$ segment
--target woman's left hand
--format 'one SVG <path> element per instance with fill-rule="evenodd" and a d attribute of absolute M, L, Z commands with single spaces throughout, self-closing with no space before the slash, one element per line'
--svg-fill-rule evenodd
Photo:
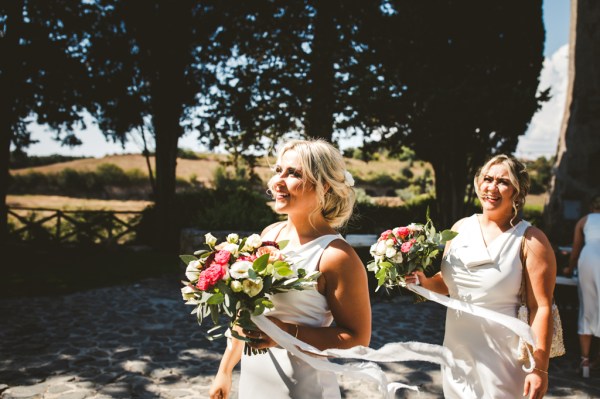
<path fill-rule="evenodd" d="M 535 369 L 527 375 L 525 380 L 523 396 L 532 399 L 541 399 L 545 394 L 547 390 L 548 386 L 548 374 Z"/>
<path fill-rule="evenodd" d="M 254 349 L 267 349 L 273 347 L 277 345 L 277 343 L 261 330 L 245 330 L 244 328 L 243 335 L 253 340 L 247 344 Z M 268 317 L 270 321 L 274 323 L 281 329 L 289 333 L 289 327 L 291 324 L 286 323 L 274 317 Z"/>

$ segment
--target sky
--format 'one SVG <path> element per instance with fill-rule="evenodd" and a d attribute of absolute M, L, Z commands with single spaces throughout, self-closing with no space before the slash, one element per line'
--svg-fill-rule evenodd
<path fill-rule="evenodd" d="M 534 115 L 526 132 L 520 139 L 515 154 L 518 158 L 529 159 L 535 159 L 541 156 L 550 157 L 555 155 L 565 104 L 567 84 L 568 49 L 570 14 L 570 0 L 543 0 L 543 16 L 546 34 L 543 69 L 540 76 L 540 90 L 550 87 L 552 98 Z M 86 123 L 88 128 L 77 133 L 84 144 L 73 148 L 63 147 L 52 139 L 53 134 L 40 126 L 31 124 L 32 138 L 40 141 L 30 146 L 27 152 L 31 155 L 44 155 L 57 154 L 99 157 L 111 154 L 130 153 L 140 153 L 142 149 L 140 142 L 129 142 L 123 147 L 118 143 L 108 142 L 97 127 L 89 119 Z M 180 139 L 179 147 L 201 152 L 207 149 L 200 146 L 194 134 L 190 134 Z M 355 141 L 340 142 L 341 147 L 356 146 Z"/>

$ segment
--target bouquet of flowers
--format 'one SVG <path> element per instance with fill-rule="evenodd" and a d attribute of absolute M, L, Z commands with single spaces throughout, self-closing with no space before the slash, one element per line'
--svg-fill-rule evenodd
<path fill-rule="evenodd" d="M 378 289 L 382 286 L 388 287 L 405 286 L 404 276 L 416 270 L 425 271 L 431 266 L 445 243 L 455 237 L 458 233 L 448 229 L 437 233 L 427 211 L 426 224 L 411 223 L 407 226 L 399 227 L 384 231 L 370 249 L 373 260 L 366 265 L 368 270 L 375 273 L 378 283 Z"/>
<path fill-rule="evenodd" d="M 226 325 L 234 337 L 247 342 L 251 339 L 238 335 L 233 327 L 237 326 L 249 330 L 257 330 L 251 319 L 251 315 L 260 315 L 268 308 L 273 308 L 270 295 L 295 290 L 314 289 L 319 272 L 306 273 L 305 269 L 294 267 L 281 252 L 288 241 L 274 242 L 263 241 L 257 233 L 241 239 L 237 234 L 229 234 L 224 242 L 217 244 L 217 239 L 209 232 L 205 237 L 208 249 L 196 251 L 193 255 L 180 255 L 181 260 L 187 265 L 186 272 L 187 281 L 183 281 L 182 295 L 187 304 L 195 306 L 191 314 L 196 314 L 199 324 L 210 315 L 214 326 L 206 333 L 210 340 L 224 336 Z M 245 345 L 245 354 L 263 352 Z M 223 324 L 221 316 L 226 316 L 228 322 Z"/>

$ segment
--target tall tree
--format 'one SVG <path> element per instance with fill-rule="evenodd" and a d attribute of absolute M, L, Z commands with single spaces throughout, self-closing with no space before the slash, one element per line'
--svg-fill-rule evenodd
<path fill-rule="evenodd" d="M 380 20 L 365 29 L 364 33 L 369 39 L 368 69 L 364 72 L 372 74 L 360 91 L 371 99 L 351 122 L 366 131 L 376 132 L 374 139 L 367 147 L 387 146 L 392 149 L 408 146 L 414 150 L 419 158 L 431 163 L 435 171 L 437 208 L 439 221 L 445 227 L 465 214 L 465 195 L 477 168 L 492 154 L 514 152 L 519 135 L 523 134 L 532 116 L 547 96 L 547 91 L 536 95 L 543 58 L 542 54 L 544 37 L 541 0 L 523 2 L 516 0 L 499 2 L 475 0 L 432 2 L 415 2 L 399 0 L 385 2 Z"/>
<path fill-rule="evenodd" d="M 143 126 L 145 122 L 150 123 L 155 136 L 156 148 L 156 245 L 167 251 L 177 251 L 179 244 L 175 200 L 176 166 L 178 140 L 191 125 L 197 105 L 196 96 L 206 90 L 213 73 L 207 70 L 205 57 L 219 23 L 224 23 L 223 19 L 214 17 L 211 1 L 181 0 L 177 1 L 161 0 L 149 2 L 142 0 L 102 0 L 91 4 L 97 18 L 90 30 L 92 34 L 88 51 L 84 56 L 91 66 L 92 75 L 96 84 L 93 98 L 95 102 L 94 114 L 107 135 L 125 141 L 127 132 Z"/>
<path fill-rule="evenodd" d="M 569 78 L 567 94 L 567 100 L 557 152 L 555 167 L 556 172 L 552 180 L 549 200 L 544 210 L 545 227 L 555 243 L 564 245 L 571 243 L 574 225 L 577 219 L 584 213 L 592 197 L 600 194 L 600 133 L 600 84 L 597 65 L 600 61 L 600 53 L 597 46 L 600 41 L 600 2 L 588 0 L 571 0 L 571 28 L 569 53 Z M 569 204 L 576 207 L 569 210 Z"/>
<path fill-rule="evenodd" d="M 0 241 L 7 238 L 7 217 L 6 196 L 9 183 L 9 164 L 11 144 L 24 149 L 32 142 L 27 126 L 31 122 L 46 124 L 56 132 L 55 138 L 68 145 L 78 144 L 79 140 L 73 133 L 74 124 L 81 123 L 81 113 L 88 105 L 86 92 L 88 88 L 86 66 L 76 57 L 83 49 L 84 38 L 82 33 L 88 22 L 78 0 L 11 0 L 0 3 L 0 118 L 0 146 L 2 153 L 0 157 Z"/>

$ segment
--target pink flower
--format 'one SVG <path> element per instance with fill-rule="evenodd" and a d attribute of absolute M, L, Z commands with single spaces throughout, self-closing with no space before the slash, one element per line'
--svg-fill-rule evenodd
<path fill-rule="evenodd" d="M 274 262 L 282 259 L 282 256 L 280 252 L 276 247 L 272 246 L 264 246 L 259 248 L 258 248 L 256 252 L 256 256 L 257 258 L 265 254 L 269 254 L 269 263 L 273 263 Z"/>
<path fill-rule="evenodd" d="M 229 261 L 231 256 L 230 252 L 223 250 L 221 250 L 215 253 L 214 262 L 219 265 L 223 266 L 227 265 Z"/>
<path fill-rule="evenodd" d="M 380 234 L 380 240 L 387 240 L 388 236 L 392 234 L 392 230 L 387 230 Z"/>
<path fill-rule="evenodd" d="M 211 288 L 221 279 L 227 274 L 227 268 L 218 264 L 214 264 L 201 272 L 198 279 L 196 286 L 199 290 L 205 291 Z"/>
<path fill-rule="evenodd" d="M 406 227 L 401 227 L 397 229 L 396 234 L 397 234 L 403 239 L 409 235 L 410 234 L 410 230 Z"/>
<path fill-rule="evenodd" d="M 416 241 L 415 239 L 412 239 L 406 242 L 405 242 L 401 245 L 401 249 L 400 249 L 402 253 L 408 253 Z"/>
<path fill-rule="evenodd" d="M 239 256 L 237 260 L 238 261 L 247 261 L 252 262 L 257 259 L 257 256 L 253 254 L 246 256 Z"/>

